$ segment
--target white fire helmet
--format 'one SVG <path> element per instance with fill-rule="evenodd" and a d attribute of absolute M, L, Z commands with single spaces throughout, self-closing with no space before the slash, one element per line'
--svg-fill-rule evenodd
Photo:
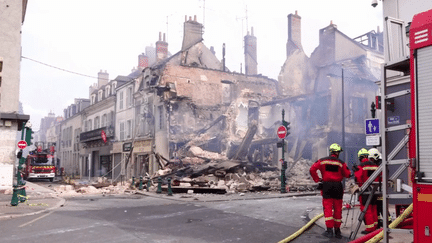
<path fill-rule="evenodd" d="M 368 158 L 370 159 L 373 158 L 375 160 L 381 159 L 381 153 L 377 150 L 379 149 L 373 148 L 372 147 L 369 151 L 368 150 L 369 154 Z"/>

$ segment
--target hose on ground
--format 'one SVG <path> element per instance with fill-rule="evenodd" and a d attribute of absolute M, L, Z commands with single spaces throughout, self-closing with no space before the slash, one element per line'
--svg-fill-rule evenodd
<path fill-rule="evenodd" d="M 288 237 L 278 242 L 279 243 L 285 243 L 289 242 L 293 240 L 301 234 L 307 229 L 316 221 L 325 215 L 322 213 L 317 215 L 313 218 L 305 225 L 296 232 Z"/>
<path fill-rule="evenodd" d="M 382 230 L 383 229 L 378 229 L 368 234 L 354 240 L 349 242 L 350 243 L 363 243 L 369 240 L 373 237 L 380 233 Z"/>
<path fill-rule="evenodd" d="M 389 228 L 393 229 L 396 228 L 399 224 L 401 222 L 413 211 L 413 205 L 411 202 L 411 205 L 406 209 L 404 211 L 398 218 L 389 225 Z M 380 241 L 383 237 L 383 232 L 381 232 L 365 243 L 375 243 Z"/>

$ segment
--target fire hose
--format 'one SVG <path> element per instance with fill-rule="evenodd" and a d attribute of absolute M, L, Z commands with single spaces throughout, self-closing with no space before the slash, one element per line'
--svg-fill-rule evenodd
<path fill-rule="evenodd" d="M 288 237 L 278 242 L 279 243 L 285 243 L 289 242 L 293 240 L 300 235 L 307 229 L 316 221 L 325 215 L 322 213 L 317 215 L 313 218 L 305 225 L 296 232 Z"/>
<path fill-rule="evenodd" d="M 389 228 L 393 229 L 397 227 L 413 210 L 413 204 L 412 204 L 406 209 L 405 209 L 403 213 L 394 221 L 389 225 Z M 381 230 L 381 232 L 365 243 L 375 243 L 380 241 L 383 237 L 383 233 Z"/>

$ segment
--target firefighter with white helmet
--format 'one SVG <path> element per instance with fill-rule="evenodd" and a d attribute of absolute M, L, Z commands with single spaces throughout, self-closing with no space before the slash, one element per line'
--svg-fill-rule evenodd
<path fill-rule="evenodd" d="M 369 159 L 371 155 L 367 149 L 363 148 L 358 151 L 358 156 L 360 164 L 354 174 L 355 176 L 355 180 L 360 188 L 369 178 L 378 167 L 378 165 Z M 373 199 L 367 209 L 364 216 L 364 220 L 366 228 L 366 230 L 361 232 L 363 234 L 367 234 L 373 232 L 376 228 L 378 224 L 376 199 L 375 195 Z M 361 211 L 363 211 L 365 207 L 365 204 L 369 195 L 364 194 L 359 197 L 360 207 Z M 375 156 L 375 153 L 372 155 Z M 379 178 L 376 179 L 379 180 Z"/>
<path fill-rule="evenodd" d="M 310 173 L 314 181 L 320 184 L 321 194 L 323 198 L 322 202 L 325 219 L 325 223 L 327 228 L 323 235 L 330 238 L 334 235 L 337 238 L 342 238 L 340 227 L 342 220 L 342 200 L 344 192 L 342 182 L 343 178 L 349 178 L 351 174 L 347 167 L 346 163 L 338 158 L 340 153 L 343 151 L 340 145 L 334 143 L 329 148 L 330 156 L 322 158 L 315 162 L 310 169 Z M 321 173 L 322 177 L 320 178 L 317 173 L 318 169 Z"/>
<path fill-rule="evenodd" d="M 376 204 L 377 204 L 377 211 L 378 223 L 377 228 L 381 228 L 383 224 L 383 200 L 382 196 L 378 196 Z M 378 166 L 380 165 L 382 160 L 381 155 L 381 154 L 378 149 L 374 148 L 371 148 L 369 151 L 369 160 Z"/>

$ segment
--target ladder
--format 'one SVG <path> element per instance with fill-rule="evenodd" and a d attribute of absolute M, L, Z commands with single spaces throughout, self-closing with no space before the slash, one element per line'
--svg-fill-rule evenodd
<path fill-rule="evenodd" d="M 382 143 L 382 162 L 381 166 L 383 186 L 382 188 L 383 202 L 383 242 L 388 243 L 389 237 L 389 233 L 394 232 L 413 233 L 413 230 L 405 229 L 390 229 L 388 226 L 389 199 L 401 199 L 412 198 L 412 187 L 402 183 L 402 179 L 399 178 L 404 171 L 406 171 L 410 164 L 410 162 L 407 155 L 406 159 L 394 159 L 401 150 L 406 147 L 409 140 L 409 135 L 411 127 L 411 124 L 407 123 L 402 125 L 388 126 L 387 118 L 388 118 L 387 104 L 388 100 L 412 94 L 410 88 L 404 90 L 400 90 L 389 94 L 388 88 L 389 89 L 387 73 L 389 71 L 399 71 L 405 74 L 410 74 L 410 59 L 408 55 L 392 62 L 384 64 L 383 69 L 381 85 L 381 100 L 382 110 L 380 120 L 381 133 Z M 393 148 L 389 148 L 389 137 L 391 133 L 406 131 L 403 137 Z M 409 192 L 409 194 L 395 193 L 390 194 L 389 188 L 393 188 L 395 192 Z M 395 165 L 397 169 L 391 174 L 389 173 L 390 167 L 394 167 Z M 408 87 L 410 87 L 410 80 L 409 75 L 408 76 Z M 403 107 L 398 108 L 403 110 Z"/>
<path fill-rule="evenodd" d="M 410 89 L 403 90 L 391 93 L 388 93 L 388 84 L 387 71 L 398 71 L 406 73 L 409 73 L 409 56 L 400 60 L 390 63 L 383 64 L 383 71 L 381 85 L 381 98 L 382 110 L 380 118 L 380 122 L 382 143 L 382 163 L 378 168 L 360 188 L 360 193 L 366 192 L 376 178 L 382 173 L 383 216 L 383 242 L 388 243 L 389 237 L 389 233 L 394 232 L 413 233 L 413 230 L 408 229 L 390 229 L 387 221 L 388 217 L 389 199 L 401 199 L 412 198 L 412 187 L 404 184 L 400 178 L 401 174 L 409 167 L 410 163 L 409 159 L 394 159 L 399 152 L 404 148 L 405 148 L 409 140 L 409 129 L 411 128 L 411 124 L 405 124 L 394 126 L 388 126 L 387 121 L 387 100 L 411 94 Z M 390 150 L 388 143 L 388 134 L 399 131 L 408 131 L 408 133 Z M 389 172 L 390 166 L 395 166 L 400 165 L 391 175 Z M 389 188 L 393 188 L 395 192 L 409 192 L 409 194 L 395 193 L 390 194 Z M 408 75 L 408 82 L 410 80 Z"/>

